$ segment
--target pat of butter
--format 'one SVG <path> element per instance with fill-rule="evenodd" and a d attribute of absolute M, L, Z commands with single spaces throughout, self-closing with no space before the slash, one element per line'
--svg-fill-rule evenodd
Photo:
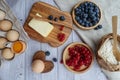
<path fill-rule="evenodd" d="M 38 20 L 36 19 L 32 19 L 29 23 L 28 25 L 37 32 L 44 37 L 47 37 L 53 29 L 54 28 L 53 25 L 50 24 L 50 23 L 43 21 Z"/>

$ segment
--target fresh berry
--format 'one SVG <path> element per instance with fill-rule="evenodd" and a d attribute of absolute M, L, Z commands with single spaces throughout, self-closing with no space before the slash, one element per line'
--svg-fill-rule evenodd
<path fill-rule="evenodd" d="M 58 20 L 57 16 L 56 18 L 55 16 L 54 21 L 56 21 L 57 23 Z"/>
<path fill-rule="evenodd" d="M 65 17 L 64 16 L 60 16 L 59 20 L 60 19 L 62 21 L 66 20 L 65 19 Z"/>
<path fill-rule="evenodd" d="M 71 57 L 70 58 L 66 60 L 66 64 L 69 66 L 74 67 L 72 69 L 76 71 L 79 70 L 80 70 L 81 66 L 83 66 L 83 65 L 88 67 L 91 63 L 92 59 L 92 55 L 90 54 L 92 54 L 88 48 L 84 46 L 74 45 L 76 46 L 70 47 L 68 49 L 68 53 L 70 54 L 67 54 Z"/>
<path fill-rule="evenodd" d="M 63 64 L 63 60 L 61 60 L 60 63 Z"/>
<path fill-rule="evenodd" d="M 47 51 L 45 52 L 46 56 L 49 56 L 51 54 L 49 53 L 51 52 Z"/>
<path fill-rule="evenodd" d="M 102 25 L 98 25 L 98 28 L 101 29 L 102 27 Z"/>
<path fill-rule="evenodd" d="M 59 33 L 57 37 L 60 42 L 63 42 L 65 39 L 65 34 L 63 33 Z"/>
<path fill-rule="evenodd" d="M 51 15 L 49 15 L 48 18 L 49 20 L 53 20 L 53 16 Z"/>
<path fill-rule="evenodd" d="M 82 3 L 77 7 L 76 7 L 74 11 L 75 11 L 75 20 L 81 25 L 85 27 L 89 27 L 94 26 L 100 21 L 100 11 L 99 7 L 95 4 L 91 2 L 87 1 L 83 3 Z"/>
<path fill-rule="evenodd" d="M 57 62 L 57 58 L 53 58 L 53 61 L 56 62 Z"/>
<path fill-rule="evenodd" d="M 98 25 L 94 30 L 97 30 L 102 29 L 102 25 Z"/>
<path fill-rule="evenodd" d="M 63 31 L 64 27 L 65 26 L 60 26 L 60 31 Z"/>

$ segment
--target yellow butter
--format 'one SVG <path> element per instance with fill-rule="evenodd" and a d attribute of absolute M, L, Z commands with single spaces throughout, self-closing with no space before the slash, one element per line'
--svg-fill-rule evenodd
<path fill-rule="evenodd" d="M 32 19 L 28 24 L 29 26 L 37 32 L 44 37 L 47 37 L 53 29 L 55 27 L 53 25 L 45 21 L 41 21 L 36 19 Z"/>

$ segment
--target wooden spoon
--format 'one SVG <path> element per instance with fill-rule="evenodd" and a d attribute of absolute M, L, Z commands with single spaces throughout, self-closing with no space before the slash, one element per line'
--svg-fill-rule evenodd
<path fill-rule="evenodd" d="M 117 16 L 113 16 L 112 19 L 112 24 L 113 36 L 113 51 L 115 58 L 116 56 L 117 61 L 120 61 L 120 52 L 118 50 L 117 45 L 118 47 L 117 38 Z"/>

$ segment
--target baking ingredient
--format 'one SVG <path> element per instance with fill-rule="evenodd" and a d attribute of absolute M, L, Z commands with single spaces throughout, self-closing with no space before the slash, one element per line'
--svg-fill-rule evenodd
<path fill-rule="evenodd" d="M 50 54 L 49 50 L 48 52 L 47 50 L 45 53 L 46 56 L 49 56 Z"/>
<path fill-rule="evenodd" d="M 65 35 L 64 33 L 58 33 L 58 36 L 57 37 L 60 42 L 63 42 L 64 41 L 66 36 Z"/>
<path fill-rule="evenodd" d="M 6 42 L 7 44 L 7 39 L 2 37 L 0 37 L 0 49 L 6 48 L 5 47 Z"/>
<path fill-rule="evenodd" d="M 53 20 L 53 16 L 51 15 L 49 15 L 48 18 L 49 20 Z"/>
<path fill-rule="evenodd" d="M 53 61 L 56 62 L 57 62 L 57 58 L 53 58 Z"/>
<path fill-rule="evenodd" d="M 53 29 L 54 28 L 53 25 L 52 25 L 49 23 L 44 21 L 40 21 L 36 19 L 32 19 L 29 23 L 28 25 L 42 36 L 45 37 L 47 37 Z"/>
<path fill-rule="evenodd" d="M 105 63 L 106 61 L 112 64 L 117 64 L 118 63 L 113 53 L 113 49 L 112 51 L 113 45 L 113 39 L 109 39 L 111 40 L 107 40 L 102 46 L 98 52 L 99 52 L 99 55 L 104 59 Z M 119 43 L 119 47 L 118 49 L 120 52 L 120 43 L 118 42 Z"/>
<path fill-rule="evenodd" d="M 71 68 L 76 71 L 79 70 L 80 70 L 80 69 L 83 65 L 87 67 L 91 64 L 92 60 L 92 54 L 89 49 L 84 46 L 76 45 L 72 47 L 69 47 L 68 50 L 69 55 L 68 53 L 69 57 L 66 61 L 66 63 L 69 67 L 73 67 Z"/>
<path fill-rule="evenodd" d="M 3 20 L 1 21 L 0 22 L 0 30 L 4 31 L 8 31 L 8 30 L 12 29 L 12 25 L 13 25 L 11 21 L 9 20 Z"/>
<path fill-rule="evenodd" d="M 14 30 L 11 30 L 7 32 L 6 37 L 9 41 L 14 41 L 18 40 L 20 35 L 18 31 Z"/>
<path fill-rule="evenodd" d="M 5 12 L 0 9 L 0 20 L 3 20 L 4 19 L 6 14 L 5 13 Z"/>
<path fill-rule="evenodd" d="M 25 51 L 26 47 L 26 46 L 25 42 L 21 41 L 17 41 L 13 43 L 12 46 L 12 51 L 15 53 L 21 53 Z"/>
<path fill-rule="evenodd" d="M 60 19 L 62 21 L 66 20 L 65 19 L 65 17 L 64 16 L 60 16 L 59 20 Z"/>
<path fill-rule="evenodd" d="M 7 60 L 11 60 L 14 56 L 14 54 L 11 50 L 10 48 L 7 48 L 3 49 L 2 53 L 2 57 Z"/>
<path fill-rule="evenodd" d="M 101 17 L 100 18 L 101 13 L 100 15 L 100 10 L 98 6 L 92 2 L 86 1 L 82 3 L 77 7 L 76 7 L 74 11 L 75 11 L 75 19 L 78 23 L 79 24 L 85 27 L 89 27 L 94 26 L 99 22 Z"/>
<path fill-rule="evenodd" d="M 40 73 L 44 70 L 45 66 L 44 62 L 40 60 L 34 60 L 32 64 L 32 71 L 36 73 Z"/>

